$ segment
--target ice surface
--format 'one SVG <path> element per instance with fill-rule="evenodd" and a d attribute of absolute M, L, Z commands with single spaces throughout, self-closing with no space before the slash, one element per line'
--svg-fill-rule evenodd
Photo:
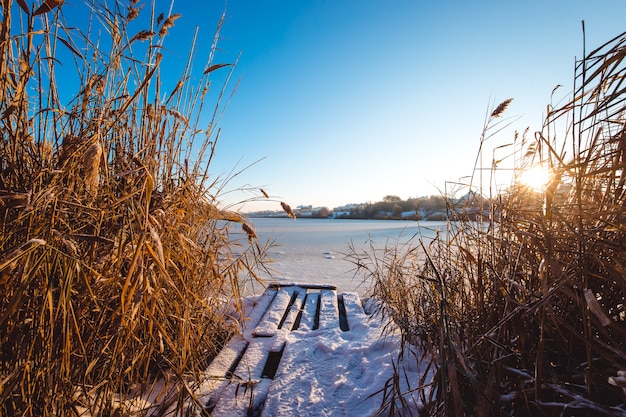
<path fill-rule="evenodd" d="M 367 295 L 367 291 L 373 283 L 366 275 L 360 273 L 355 276 L 356 266 L 346 257 L 352 246 L 359 254 L 374 248 L 379 250 L 388 245 L 404 244 L 416 235 L 427 240 L 433 237 L 440 231 L 445 229 L 445 223 L 433 222 L 418 223 L 409 221 L 317 219 L 298 218 L 295 222 L 291 219 L 252 218 L 251 221 L 261 242 L 271 241 L 279 245 L 270 249 L 269 256 L 273 262 L 269 265 L 272 273 L 262 274 L 264 279 L 288 282 L 299 282 L 332 283 L 341 291 L 356 292 L 363 296 Z"/>

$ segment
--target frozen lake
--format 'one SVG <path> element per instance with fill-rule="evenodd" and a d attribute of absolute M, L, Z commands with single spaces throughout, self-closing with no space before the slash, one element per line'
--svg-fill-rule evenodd
<path fill-rule="evenodd" d="M 271 261 L 268 266 L 272 271 L 272 276 L 265 275 L 264 278 L 283 283 L 297 282 L 333 284 L 337 286 L 338 291 L 356 292 L 362 295 L 366 294 L 368 286 L 362 275 L 355 275 L 356 267 L 345 258 L 351 244 L 360 252 L 364 250 L 371 251 L 371 247 L 381 250 L 387 245 L 404 244 L 413 238 L 416 245 L 420 236 L 425 239 L 431 238 L 440 230 L 445 230 L 446 222 L 427 222 L 379 220 L 308 219 L 300 217 L 296 220 L 283 218 L 251 218 L 250 221 L 254 226 L 260 242 L 272 241 L 277 245 L 270 249 L 269 254 Z"/>

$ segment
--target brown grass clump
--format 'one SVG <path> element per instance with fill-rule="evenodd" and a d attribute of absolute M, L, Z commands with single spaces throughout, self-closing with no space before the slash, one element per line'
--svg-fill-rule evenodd
<path fill-rule="evenodd" d="M 196 85 L 189 85 L 192 52 L 175 89 L 159 77 L 164 39 L 154 37 L 155 22 L 145 22 L 146 28 L 133 37 L 128 32 L 128 21 L 138 24 L 142 16 L 135 0 L 126 11 L 119 2 L 112 8 L 92 2 L 90 22 L 63 22 L 63 2 L 47 0 L 33 14 L 24 1 L 4 0 L 0 28 L 0 160 L 0 415 L 44 416 L 51 415 L 122 415 L 126 411 L 116 399 L 148 391 L 160 377 L 169 385 L 160 400 L 158 414 L 178 409 L 186 401 L 193 401 L 193 381 L 234 329 L 230 302 L 240 299 L 243 277 L 253 277 L 264 256 L 264 248 L 257 244 L 240 214 L 218 208 L 221 181 L 207 172 L 217 138 L 218 102 L 206 129 L 197 128 L 213 71 L 226 65 L 208 62 Z M 229 223 L 242 223 L 252 246 L 230 232 Z M 165 37 L 178 15 L 167 17 L 158 33 Z"/>
<path fill-rule="evenodd" d="M 450 199 L 450 214 L 456 220 L 449 223 L 448 231 L 429 244 L 423 243 L 405 253 L 390 249 L 381 257 L 358 256 L 357 264 L 375 278 L 374 295 L 383 298 L 406 340 L 423 348 L 437 373 L 432 385 L 422 386 L 423 381 L 411 381 L 413 392 L 393 394 L 407 399 L 421 392 L 425 415 L 467 416 L 622 416 L 626 413 L 623 377 L 626 369 L 626 184 L 626 92 L 623 81 L 626 76 L 626 32 L 585 56 L 576 66 L 574 97 L 567 105 L 550 110 L 542 130 L 529 139 L 527 132 L 507 146 L 516 171 L 512 185 L 497 194 L 491 186 L 475 179 L 467 187 L 463 206 L 456 207 L 458 200 Z M 535 164 L 549 168 L 552 175 L 540 191 L 518 182 L 521 174 Z M 493 111 L 484 132 L 492 128 L 490 124 L 506 109 L 504 103 Z M 500 161 L 493 160 L 491 176 L 497 175 Z M 484 171 L 480 162 L 476 167 L 479 176 Z"/>

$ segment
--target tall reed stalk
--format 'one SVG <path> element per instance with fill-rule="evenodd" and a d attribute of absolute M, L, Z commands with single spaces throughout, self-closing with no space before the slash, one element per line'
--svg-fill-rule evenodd
<path fill-rule="evenodd" d="M 158 15 L 154 5 L 145 9 L 135 0 L 128 3 L 91 1 L 71 6 L 90 8 L 88 22 L 65 21 L 62 1 L 46 0 L 38 8 L 23 0 L 2 0 L 0 39 L 0 415 L 44 416 L 51 415 L 113 415 L 120 397 L 150 391 L 152 382 L 162 378 L 170 386 L 159 399 L 160 413 L 194 399 L 191 387 L 194 375 L 203 369 L 234 329 L 227 306 L 240 299 L 243 276 L 254 277 L 266 253 L 240 214 L 220 208 L 221 180 L 208 171 L 219 135 L 218 123 L 228 85 L 215 92 L 209 86 L 216 71 L 231 72 L 235 65 L 214 62 L 222 19 L 218 23 L 210 55 L 196 82 L 191 84 L 196 39 L 190 39 L 189 60 L 181 62 L 179 82 L 169 85 L 160 73 L 167 58 L 167 37 L 180 15 Z M 205 101 L 213 96 L 215 109 L 206 118 Z M 243 224 L 244 232 L 232 234 L 232 222 Z"/>
<path fill-rule="evenodd" d="M 530 138 L 528 132 L 515 136 L 508 159 L 514 159 L 515 176 L 508 190 L 494 192 L 493 181 L 469 184 L 462 206 L 457 208 L 451 198 L 449 232 L 402 253 L 391 247 L 384 256 L 352 254 L 363 271 L 376 279 L 373 295 L 383 299 L 407 341 L 424 349 L 428 354 L 419 360 L 429 360 L 438 373 L 430 386 L 413 380 L 411 393 L 395 392 L 396 397 L 411 398 L 418 391 L 424 404 L 424 415 L 521 416 L 622 416 L 626 413 L 623 377 L 626 366 L 626 212 L 626 88 L 626 32 L 589 53 L 576 66 L 572 99 L 567 105 L 550 109 L 542 129 Z M 523 172 L 536 164 L 550 169 L 550 178 L 539 191 L 519 181 Z M 485 133 L 494 127 L 506 106 L 502 104 L 488 117 Z M 492 177 L 497 175 L 499 160 L 493 160 Z M 477 171 L 483 172 L 483 164 L 477 163 Z"/>

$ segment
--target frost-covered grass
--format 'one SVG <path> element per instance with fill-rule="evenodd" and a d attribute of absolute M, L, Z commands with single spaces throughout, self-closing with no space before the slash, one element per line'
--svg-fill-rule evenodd
<path fill-rule="evenodd" d="M 485 170 L 481 162 L 484 141 L 502 126 L 507 101 L 493 110 L 485 126 L 475 174 L 465 189 L 473 198 L 487 202 L 490 208 L 481 214 L 464 208 L 455 209 L 458 221 L 450 223 L 449 230 L 427 246 L 419 243 L 410 249 L 391 247 L 382 255 L 355 252 L 353 261 L 377 282 L 372 294 L 388 304 L 388 313 L 402 329 L 404 339 L 428 353 L 437 372 L 434 381 L 435 397 L 426 406 L 425 415 L 547 415 L 624 416 L 623 373 L 626 368 L 626 332 L 625 309 L 626 281 L 626 175 L 626 95 L 623 81 L 626 74 L 626 37 L 624 33 L 589 54 L 577 64 L 572 102 L 556 109 L 550 108 L 542 130 L 534 134 L 518 134 L 508 146 L 516 168 L 514 181 L 506 191 L 496 194 L 491 186 L 502 161 L 490 161 L 491 181 L 479 182 Z M 539 190 L 520 182 L 523 173 L 538 164 L 550 170 L 548 180 Z"/>

